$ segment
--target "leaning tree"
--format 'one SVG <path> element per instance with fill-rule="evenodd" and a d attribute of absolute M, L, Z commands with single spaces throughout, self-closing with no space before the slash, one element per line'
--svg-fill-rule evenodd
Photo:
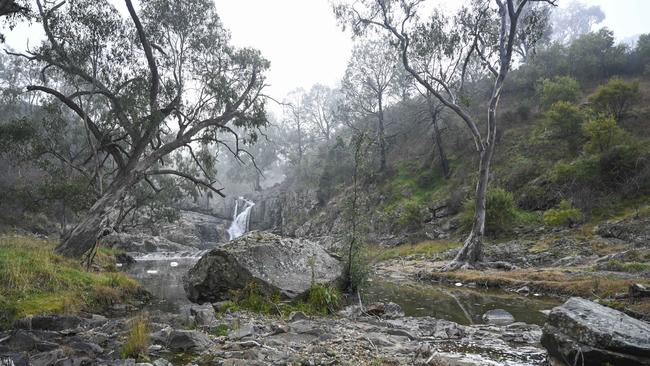
<path fill-rule="evenodd" d="M 150 0 L 140 2 L 138 12 L 131 0 L 126 0 L 122 13 L 108 0 L 72 0 L 56 2 L 37 0 L 35 11 L 47 39 L 37 48 L 17 55 L 42 66 L 42 83 L 27 85 L 27 91 L 40 94 L 44 103 L 54 100 L 81 120 L 91 137 L 90 143 L 103 167 L 110 175 L 105 188 L 81 221 L 55 251 L 70 257 L 80 257 L 94 246 L 111 212 L 132 186 L 144 181 L 156 189 L 154 176 L 174 176 L 223 196 L 222 189 L 215 188 L 214 170 L 209 168 L 212 157 L 194 153 L 211 145 L 223 146 L 234 154 L 239 154 L 240 139 L 255 140 L 255 130 L 266 123 L 263 98 L 264 74 L 270 64 L 255 49 L 237 49 L 230 45 L 230 36 L 217 15 L 212 0 Z M 191 158 L 198 168 L 199 175 L 177 167 L 169 155 L 179 152 Z M 225 143 L 224 134 L 233 135 L 234 145 Z"/>
<path fill-rule="evenodd" d="M 334 4 L 334 12 L 344 25 L 351 26 L 356 36 L 373 29 L 388 33 L 398 48 L 404 68 L 418 83 L 462 120 L 472 135 L 479 157 L 479 163 L 475 199 L 475 210 L 472 228 L 462 248 L 446 269 L 469 268 L 475 267 L 483 261 L 483 239 L 485 228 L 486 201 L 491 162 L 496 143 L 497 121 L 497 108 L 504 83 L 512 65 L 514 50 L 517 44 L 523 42 L 522 37 L 530 37 L 525 41 L 529 45 L 540 32 L 534 32 L 534 27 L 529 27 L 529 32 L 522 32 L 520 24 L 524 18 L 545 16 L 546 12 L 530 10 L 531 3 L 543 3 L 554 5 L 557 0 L 472 0 L 452 17 L 441 11 L 433 12 L 431 17 L 422 21 L 418 12 L 425 0 L 357 0 Z M 463 88 L 465 84 L 468 68 L 473 62 L 479 63 L 493 80 L 487 111 L 487 116 L 484 126 L 468 111 Z M 433 71 L 424 68 L 422 63 L 412 62 L 427 52 L 427 48 L 439 49 Z M 543 23 L 529 18 L 525 24 L 539 24 Z M 455 37 L 445 37 L 444 34 L 453 34 Z M 439 42 L 445 42 L 441 48 Z"/>

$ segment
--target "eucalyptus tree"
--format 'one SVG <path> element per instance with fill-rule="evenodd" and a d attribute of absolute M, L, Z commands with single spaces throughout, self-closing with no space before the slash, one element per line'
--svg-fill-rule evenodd
<path fill-rule="evenodd" d="M 8 25 L 8 28 L 12 29 L 21 18 L 26 18 L 29 16 L 30 8 L 29 4 L 27 0 L 0 0 L 0 27 L 4 24 Z M 0 42 L 4 42 L 4 36 L 0 33 Z"/>
<path fill-rule="evenodd" d="M 552 26 L 552 39 L 566 45 L 570 44 L 576 39 L 584 34 L 592 32 L 594 27 L 604 21 L 606 16 L 600 7 L 596 5 L 586 5 L 579 1 L 570 1 L 565 7 L 557 8 L 553 11 L 550 19 Z"/>
<path fill-rule="evenodd" d="M 91 137 L 89 146 L 100 156 L 100 163 L 111 175 L 106 187 L 82 220 L 56 250 L 66 256 L 79 257 L 91 249 L 96 242 L 109 215 L 131 186 L 144 181 L 156 189 L 150 178 L 165 175 L 178 177 L 221 195 L 223 189 L 214 187 L 214 172 L 207 168 L 208 162 L 193 152 L 200 145 L 224 145 L 223 134 L 234 136 L 235 146 L 227 148 L 236 154 L 239 148 L 240 134 L 248 134 L 253 141 L 256 128 L 266 123 L 262 90 L 269 63 L 254 49 L 237 49 L 230 45 L 230 36 L 217 15 L 212 0 L 143 0 L 137 13 L 131 0 L 125 0 L 127 15 L 123 16 L 109 0 L 74 0 L 55 2 L 36 0 L 36 16 L 47 38 L 39 47 L 19 55 L 42 67 L 42 83 L 27 85 L 27 91 L 39 94 L 44 103 L 54 100 L 81 120 Z M 174 167 L 170 156 L 174 152 L 181 152 L 191 157 L 201 174 L 195 175 Z"/>
<path fill-rule="evenodd" d="M 338 121 L 337 117 L 340 96 L 339 91 L 321 84 L 315 84 L 310 88 L 305 97 L 305 104 L 306 116 L 316 134 L 328 142 L 337 126 Z"/>
<path fill-rule="evenodd" d="M 397 93 L 393 87 L 398 75 L 398 59 L 394 48 L 389 45 L 385 40 L 377 39 L 367 39 L 354 46 L 342 83 L 342 90 L 345 97 L 346 108 L 360 119 L 371 117 L 376 119 L 377 125 L 377 142 L 379 146 L 380 164 L 380 172 L 386 168 L 386 150 L 385 121 L 384 112 L 386 107 Z"/>
<path fill-rule="evenodd" d="M 284 140 L 285 151 L 293 165 L 298 167 L 302 166 L 303 160 L 311 138 L 308 119 L 308 114 L 306 106 L 306 91 L 302 88 L 298 88 L 288 93 L 283 102 L 283 122 L 285 126 L 287 134 Z"/>
<path fill-rule="evenodd" d="M 533 3 L 555 4 L 555 0 L 474 0 L 461 8 L 455 16 L 451 17 L 442 12 L 433 12 L 429 19 L 422 21 L 418 12 L 424 0 L 359 0 L 352 2 L 334 4 L 334 12 L 344 25 L 350 25 L 356 35 L 366 33 L 370 27 L 388 34 L 399 47 L 402 64 L 418 83 L 461 119 L 471 134 L 479 157 L 479 163 L 475 199 L 475 211 L 471 230 L 460 251 L 447 268 L 451 269 L 476 267 L 483 259 L 483 238 L 485 229 L 486 201 L 490 170 L 490 165 L 496 144 L 497 118 L 497 109 L 503 86 L 511 67 L 515 45 L 524 37 L 535 37 L 537 32 L 520 32 L 522 13 Z M 492 79 L 493 84 L 487 110 L 487 119 L 483 128 L 476 117 L 469 112 L 463 97 L 463 89 L 467 68 L 470 62 L 478 62 Z M 441 62 L 436 64 L 437 69 L 432 72 L 422 69 L 423 65 L 416 63 L 421 48 L 431 47 L 438 48 L 441 41 L 445 52 L 436 51 Z M 446 71 L 447 77 L 441 77 L 440 71 Z M 534 16 L 544 16 L 538 11 Z M 440 33 L 450 34 L 454 37 L 446 36 Z"/>

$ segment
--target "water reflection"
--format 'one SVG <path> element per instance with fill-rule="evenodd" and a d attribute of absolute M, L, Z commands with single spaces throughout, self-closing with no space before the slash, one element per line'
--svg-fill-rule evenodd
<path fill-rule="evenodd" d="M 451 287 L 405 282 L 407 281 L 393 282 L 378 280 L 370 281 L 368 288 L 364 292 L 364 297 L 366 302 L 380 301 L 384 302 L 391 301 L 400 305 L 407 316 L 431 316 L 436 318 L 449 320 L 466 325 L 483 323 L 482 315 L 489 310 L 498 309 L 504 309 L 513 315 L 515 320 L 531 324 L 543 325 L 546 317 L 541 311 L 549 309 L 560 304 L 559 300 L 550 298 L 538 297 L 525 297 L 496 290 L 481 290 L 462 287 Z"/>

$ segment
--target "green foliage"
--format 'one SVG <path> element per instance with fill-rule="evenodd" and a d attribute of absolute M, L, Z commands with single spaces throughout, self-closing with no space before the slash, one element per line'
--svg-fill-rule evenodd
<path fill-rule="evenodd" d="M 542 79 L 539 83 L 538 91 L 540 100 L 540 105 L 544 108 L 548 108 L 557 102 L 574 103 L 578 102 L 581 96 L 580 86 L 577 80 L 571 77 L 565 76 L 558 76 L 552 79 Z"/>
<path fill-rule="evenodd" d="M 405 230 L 417 230 L 422 226 L 423 220 L 426 217 L 425 214 L 426 207 L 416 202 L 411 201 L 407 201 L 402 208 L 402 211 L 397 220 L 397 225 L 400 229 Z"/>
<path fill-rule="evenodd" d="M 582 214 L 580 210 L 572 206 L 571 202 L 567 200 L 562 200 L 557 208 L 553 208 L 545 211 L 543 216 L 544 224 L 552 226 L 568 226 L 572 225 L 576 223 L 582 218 Z"/>
<path fill-rule="evenodd" d="M 280 299 L 279 293 L 272 296 L 268 296 L 263 293 L 256 282 L 250 282 L 242 290 L 231 290 L 230 295 L 232 303 L 238 307 L 244 309 L 257 313 L 270 315 L 277 312 L 277 305 Z"/>
<path fill-rule="evenodd" d="M 0 236 L 0 302 L 0 324 L 8 323 L 17 318 L 45 313 L 59 313 L 84 309 L 98 311 L 105 306 L 117 302 L 125 302 L 140 295 L 139 284 L 123 273 L 97 273 L 85 271 L 76 261 L 71 261 L 53 253 L 54 243 L 30 237 L 12 236 Z"/>
<path fill-rule="evenodd" d="M 352 249 L 351 256 L 345 256 L 344 267 L 346 272 L 343 276 L 348 279 L 347 289 L 344 290 L 352 293 L 358 291 L 366 286 L 370 270 L 367 252 L 365 245 L 359 243 Z"/>
<path fill-rule="evenodd" d="M 496 236 L 507 233 L 513 229 L 517 224 L 537 221 L 536 217 L 518 208 L 515 203 L 512 193 L 509 192 L 499 187 L 495 187 L 488 190 L 486 206 L 486 215 L 485 230 L 487 234 Z M 472 198 L 465 202 L 460 218 L 461 226 L 465 231 L 471 229 L 475 210 L 475 202 Z"/>
<path fill-rule="evenodd" d="M 229 292 L 231 300 L 222 304 L 219 312 L 247 310 L 256 313 L 268 315 L 281 315 L 285 316 L 294 311 L 302 311 L 308 314 L 319 315 L 324 315 L 335 312 L 339 308 L 341 295 L 340 290 L 334 286 L 329 284 L 313 283 L 305 299 L 295 301 L 291 303 L 281 302 L 279 294 L 268 296 L 261 291 L 258 284 L 254 282 L 250 282 L 244 289 Z"/>
<path fill-rule="evenodd" d="M 122 346 L 120 353 L 121 358 L 125 359 L 127 358 L 146 359 L 150 342 L 148 319 L 144 316 L 139 316 L 131 321 L 126 340 Z"/>
<path fill-rule="evenodd" d="M 598 156 L 587 155 L 570 162 L 562 161 L 557 162 L 551 172 L 551 180 L 556 183 L 562 184 L 577 183 L 582 184 L 592 182 L 597 179 L 598 169 Z"/>
<path fill-rule="evenodd" d="M 219 337 L 224 337 L 228 335 L 230 328 L 227 324 L 219 324 L 215 329 L 213 333 L 215 335 Z"/>
<path fill-rule="evenodd" d="M 341 295 L 339 290 L 335 287 L 329 284 L 313 283 L 311 287 L 307 298 L 307 302 L 313 313 L 319 313 L 324 315 L 330 313 L 334 313 L 339 308 Z"/>
<path fill-rule="evenodd" d="M 582 127 L 588 116 L 585 112 L 575 105 L 565 101 L 559 101 L 554 103 L 546 113 L 547 126 L 551 132 L 551 138 L 556 141 L 565 141 L 568 145 L 568 150 L 574 153 L 579 152 L 581 142 L 583 138 Z"/>
<path fill-rule="evenodd" d="M 585 146 L 586 151 L 592 153 L 601 153 L 607 151 L 613 147 L 627 142 L 630 138 L 625 131 L 617 125 L 616 121 L 613 117 L 601 116 L 600 117 L 589 121 L 583 124 L 583 132 L 587 139 L 588 140 Z"/>
<path fill-rule="evenodd" d="M 5 153 L 12 152 L 12 150 L 24 148 L 27 143 L 36 136 L 36 129 L 27 119 L 18 119 L 4 123 L 0 122 L 0 154 Z"/>
<path fill-rule="evenodd" d="M 650 272 L 650 264 L 646 263 L 636 262 L 624 262 L 617 260 L 611 260 L 606 263 L 605 269 L 610 271 L 623 272 L 635 273 L 646 272 Z"/>
<path fill-rule="evenodd" d="M 599 86 L 593 94 L 589 96 L 589 100 L 597 111 L 609 114 L 619 121 L 623 118 L 633 104 L 640 99 L 641 95 L 639 89 L 639 84 L 637 81 L 628 83 L 619 78 L 612 78 L 609 82 L 603 85 Z"/>
<path fill-rule="evenodd" d="M 380 247 L 375 247 L 370 250 L 369 257 L 376 261 L 383 261 L 398 258 L 409 258 L 413 257 L 425 259 L 431 259 L 437 254 L 441 253 L 447 250 L 459 247 L 461 243 L 443 240 L 438 240 L 434 241 L 425 241 L 415 244 L 405 244 L 390 248 Z"/>

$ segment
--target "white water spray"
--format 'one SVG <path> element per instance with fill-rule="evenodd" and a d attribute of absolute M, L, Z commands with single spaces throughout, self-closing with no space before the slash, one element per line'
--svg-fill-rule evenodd
<path fill-rule="evenodd" d="M 241 236 L 248 231 L 250 220 L 250 214 L 252 207 L 256 204 L 251 201 L 247 200 L 240 196 L 236 201 L 235 205 L 235 209 L 233 215 L 233 221 L 231 225 L 228 230 L 229 238 L 231 240 L 235 239 Z M 241 212 L 238 213 L 240 200 L 244 202 L 244 205 Z"/>

